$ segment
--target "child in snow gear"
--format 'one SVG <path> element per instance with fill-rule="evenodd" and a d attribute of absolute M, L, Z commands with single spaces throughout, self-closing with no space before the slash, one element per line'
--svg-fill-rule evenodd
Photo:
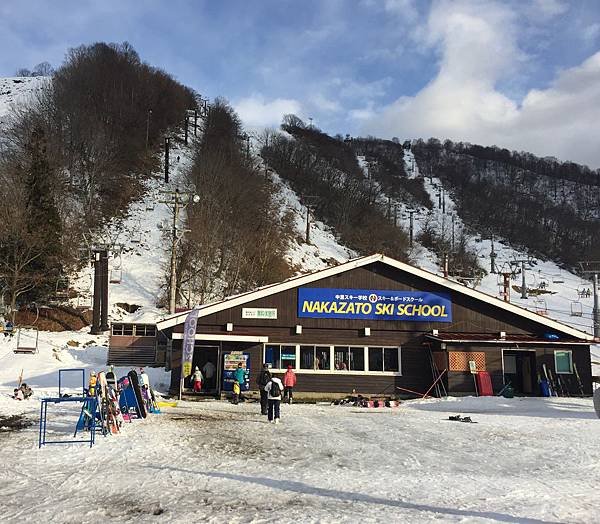
<path fill-rule="evenodd" d="M 233 395 L 232 402 L 237 405 L 239 403 L 240 393 L 240 385 L 238 381 L 234 379 L 233 388 Z"/>
<path fill-rule="evenodd" d="M 242 394 L 242 390 L 243 386 L 245 383 L 246 379 L 245 375 L 245 371 L 242 366 L 242 362 L 239 362 L 234 374 L 234 379 L 238 382 L 240 390 L 239 393 L 239 400 L 243 402 L 244 398 Z"/>
<path fill-rule="evenodd" d="M 88 387 L 88 396 L 92 397 L 96 395 L 96 391 L 97 379 L 96 375 L 94 371 L 90 371 L 90 375 Z"/>
<path fill-rule="evenodd" d="M 265 387 L 268 397 L 268 418 L 269 422 L 279 423 L 280 419 L 280 405 L 282 397 L 282 392 L 284 387 L 280 379 L 276 377 L 272 377 Z"/>
<path fill-rule="evenodd" d="M 200 392 L 202 388 L 203 375 L 198 366 L 195 366 L 195 371 L 193 375 L 193 388 L 194 392 Z"/>
<path fill-rule="evenodd" d="M 33 392 L 31 388 L 26 383 L 22 383 L 20 387 L 20 390 L 22 394 L 24 399 L 28 399 L 32 396 Z"/>
<path fill-rule="evenodd" d="M 296 383 L 296 376 L 293 370 L 291 365 L 288 365 L 286 373 L 285 372 L 283 380 L 284 390 L 284 398 L 288 404 L 291 404 L 293 400 L 293 388 Z"/>
<path fill-rule="evenodd" d="M 263 364 L 263 368 L 260 373 L 257 379 L 257 384 L 259 387 L 260 394 L 261 414 L 266 416 L 268 413 L 268 393 L 265 389 L 266 384 L 271 380 L 272 376 L 270 372 L 267 364 Z"/>
<path fill-rule="evenodd" d="M 13 395 L 13 399 L 18 400 L 24 400 L 24 397 L 21 389 L 19 388 L 14 388 Z"/>

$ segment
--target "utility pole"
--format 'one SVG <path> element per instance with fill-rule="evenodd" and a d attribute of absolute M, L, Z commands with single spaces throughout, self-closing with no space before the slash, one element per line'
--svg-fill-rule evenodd
<path fill-rule="evenodd" d="M 529 260 L 527 259 L 518 259 L 520 260 L 515 260 L 515 263 L 520 263 L 521 265 L 522 284 L 521 289 L 521 299 L 527 299 L 528 297 L 527 292 L 526 279 L 525 264 L 529 262 Z"/>
<path fill-rule="evenodd" d="M 510 281 L 511 273 L 509 272 L 504 272 L 503 274 L 502 272 L 503 280 L 503 298 L 505 302 L 510 302 Z"/>
<path fill-rule="evenodd" d="M 169 137 L 165 137 L 165 163 L 164 167 L 165 179 L 165 183 L 169 183 L 169 157 L 170 139 Z"/>
<path fill-rule="evenodd" d="M 598 286 L 598 276 L 600 272 L 600 261 L 583 261 L 579 263 L 582 269 L 582 273 L 594 276 L 593 277 L 593 296 L 594 300 L 593 313 L 593 334 L 596 339 L 600 339 L 600 300 Z"/>
<path fill-rule="evenodd" d="M 452 227 L 451 236 L 451 249 L 454 254 L 455 250 L 455 216 L 454 212 L 451 216 Z"/>
<path fill-rule="evenodd" d="M 310 217 L 311 207 L 313 207 L 316 202 L 318 198 L 317 196 L 305 196 L 302 198 L 302 202 L 306 207 L 306 229 L 305 240 L 306 244 L 310 244 Z"/>
<path fill-rule="evenodd" d="M 178 228 L 179 218 L 179 214 L 182 208 L 184 208 L 191 202 L 199 202 L 199 196 L 190 192 L 181 194 L 177 187 L 174 191 L 161 191 L 168 197 L 158 202 L 171 206 L 173 210 L 173 217 L 171 231 L 172 238 L 170 264 L 169 295 L 169 314 L 175 313 L 177 292 L 176 280 L 176 261 L 177 245 L 187 230 Z"/>
<path fill-rule="evenodd" d="M 148 149 L 149 137 L 149 132 L 150 118 L 152 114 L 152 110 L 150 109 L 149 108 L 147 112 L 146 133 L 146 141 L 145 139 L 146 145 L 146 149 Z"/>
<path fill-rule="evenodd" d="M 447 253 L 444 253 L 443 256 L 443 274 L 444 278 L 448 278 L 449 274 L 449 258 Z"/>
<path fill-rule="evenodd" d="M 496 272 L 495 260 L 497 256 L 495 252 L 494 245 L 494 236 L 492 233 L 491 238 L 491 242 L 490 263 L 490 274 L 496 274 L 497 270 Z"/>
<path fill-rule="evenodd" d="M 412 249 L 413 246 L 414 232 L 414 214 L 417 212 L 414 210 L 407 210 L 409 214 L 409 245 Z"/>
<path fill-rule="evenodd" d="M 187 111 L 186 111 L 184 123 L 184 141 L 185 145 L 188 145 L 188 130 L 189 116 Z"/>

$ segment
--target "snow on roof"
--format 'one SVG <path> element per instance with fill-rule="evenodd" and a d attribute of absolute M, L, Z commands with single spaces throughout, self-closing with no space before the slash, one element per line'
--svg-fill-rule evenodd
<path fill-rule="evenodd" d="M 593 341 L 593 336 L 556 321 L 474 289 L 466 287 L 459 283 L 440 276 L 420 268 L 398 261 L 382 254 L 375 254 L 354 259 L 339 265 L 304 275 L 294 277 L 284 281 L 266 286 L 253 291 L 230 297 L 218 302 L 197 307 L 199 318 L 284 291 L 377 262 L 381 262 L 395 268 L 439 285 L 448 289 L 492 305 L 509 312 L 520 316 L 546 327 L 582 340 Z M 156 324 L 159 329 L 164 330 L 184 322 L 188 312 L 183 312 L 168 317 Z"/>

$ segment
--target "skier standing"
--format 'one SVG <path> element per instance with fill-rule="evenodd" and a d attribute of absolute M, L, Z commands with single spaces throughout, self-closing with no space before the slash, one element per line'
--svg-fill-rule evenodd
<path fill-rule="evenodd" d="M 279 423 L 280 419 L 280 405 L 282 397 L 283 385 L 280 379 L 276 377 L 272 377 L 270 381 L 266 384 L 265 389 L 268 395 L 268 418 L 269 422 Z"/>
<path fill-rule="evenodd" d="M 296 376 L 293 370 L 291 365 L 288 365 L 286 373 L 285 372 L 283 380 L 284 390 L 284 397 L 290 405 L 293 400 L 293 388 L 296 384 Z"/>
<path fill-rule="evenodd" d="M 267 364 L 265 363 L 257 379 L 257 384 L 259 388 L 260 393 L 261 415 L 267 415 L 268 407 L 268 393 L 265 389 L 265 387 L 271 379 L 272 377 Z"/>
<path fill-rule="evenodd" d="M 193 390 L 196 392 L 200 392 L 202 388 L 203 375 L 198 366 L 195 366 L 195 371 L 193 375 Z"/>

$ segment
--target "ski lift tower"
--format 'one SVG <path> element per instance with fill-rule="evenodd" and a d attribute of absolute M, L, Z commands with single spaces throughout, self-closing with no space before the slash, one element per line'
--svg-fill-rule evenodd
<path fill-rule="evenodd" d="M 175 313 L 177 291 L 176 293 L 176 248 L 178 243 L 189 230 L 181 228 L 179 224 L 179 216 L 180 210 L 192 202 L 197 204 L 200 200 L 200 196 L 192 192 L 180 192 L 178 188 L 173 191 L 160 191 L 166 196 L 159 202 L 167 205 L 172 208 L 173 213 L 172 226 L 172 239 L 171 250 L 170 273 L 169 296 L 169 313 Z"/>
<path fill-rule="evenodd" d="M 598 276 L 600 273 L 600 261 L 580 261 L 579 264 L 584 275 L 592 275 L 593 279 L 593 295 L 594 299 L 593 314 L 593 334 L 596 339 L 600 339 L 600 299 L 598 293 Z"/>

